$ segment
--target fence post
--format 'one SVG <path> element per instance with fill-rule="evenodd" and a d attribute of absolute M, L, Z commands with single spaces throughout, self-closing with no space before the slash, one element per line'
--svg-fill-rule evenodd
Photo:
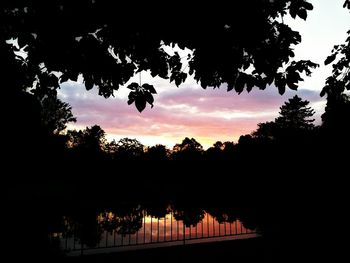
<path fill-rule="evenodd" d="M 186 240 L 185 233 L 185 224 L 183 220 L 183 245 L 185 245 L 185 238 Z"/>

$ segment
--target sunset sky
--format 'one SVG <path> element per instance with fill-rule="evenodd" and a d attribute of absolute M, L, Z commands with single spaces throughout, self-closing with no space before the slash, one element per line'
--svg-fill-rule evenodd
<path fill-rule="evenodd" d="M 239 95 L 234 92 L 227 92 L 225 85 L 218 89 L 210 89 L 204 90 L 190 77 L 179 88 L 165 80 L 158 78 L 152 79 L 147 72 L 142 72 L 142 82 L 154 85 L 158 93 L 155 97 L 155 105 L 152 109 L 148 106 L 142 113 L 138 112 L 134 105 L 127 106 L 127 95 L 130 90 L 123 87 L 115 93 L 115 98 L 106 99 L 97 95 L 97 88 L 87 92 L 81 78 L 76 82 L 69 82 L 62 84 L 58 96 L 73 107 L 73 113 L 77 118 L 77 122 L 73 125 L 69 125 L 69 129 L 82 129 L 95 124 L 99 125 L 106 131 L 108 140 L 114 139 L 118 140 L 124 137 L 135 138 L 145 145 L 164 144 L 171 148 L 185 137 L 194 137 L 206 148 L 210 146 L 216 141 L 237 141 L 240 135 L 249 133 L 256 129 L 257 123 L 273 120 L 278 115 L 279 107 L 289 98 L 297 94 L 301 97 L 310 101 L 312 106 L 317 112 L 316 117 L 317 123 L 320 123 L 320 115 L 324 112 L 325 98 L 320 98 L 319 94 L 324 84 L 326 77 L 330 75 L 331 67 L 323 67 L 323 62 L 330 52 L 334 45 L 343 43 L 346 38 L 346 31 L 349 30 L 350 20 L 349 10 L 341 8 L 344 0 L 311 0 L 314 6 L 314 10 L 310 12 L 306 21 L 299 19 L 284 19 L 290 26 L 302 34 L 302 43 L 295 48 L 296 59 L 308 59 L 320 64 L 320 68 L 316 69 L 311 77 L 305 79 L 297 92 L 289 90 L 282 96 L 278 95 L 278 90 L 272 86 L 263 91 L 255 89 L 249 94 L 245 91 Z M 139 75 L 129 82 L 139 81 Z"/>

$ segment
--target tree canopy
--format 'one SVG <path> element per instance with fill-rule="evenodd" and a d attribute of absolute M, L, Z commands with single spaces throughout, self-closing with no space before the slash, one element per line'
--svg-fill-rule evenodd
<path fill-rule="evenodd" d="M 312 118 L 315 112 L 309 105 L 309 101 L 303 99 L 296 95 L 284 103 L 280 108 L 279 116 L 274 121 L 262 123 L 258 123 L 258 129 L 252 133 L 253 136 L 259 138 L 273 139 L 279 137 L 287 135 L 298 136 L 300 132 L 311 131 L 314 127 L 313 122 L 316 120 Z"/>
<path fill-rule="evenodd" d="M 54 134 L 58 134 L 66 129 L 68 122 L 76 122 L 76 118 L 73 115 L 71 106 L 67 103 L 62 101 L 55 96 L 53 97 L 47 97 L 41 100 L 42 109 L 41 113 L 43 125 L 45 126 L 49 133 Z"/>
<path fill-rule="evenodd" d="M 149 71 L 153 77 L 158 76 L 178 85 L 184 82 L 189 74 L 204 88 L 217 87 L 226 83 L 228 91 L 234 90 L 240 94 L 245 89 L 249 92 L 254 86 L 264 89 L 269 84 L 274 83 L 282 95 L 287 87 L 297 90 L 298 82 L 302 80 L 300 73 L 312 74 L 310 69 L 318 66 L 308 60 L 294 61 L 293 46 L 301 43 L 301 35 L 283 22 L 283 17 L 288 15 L 306 20 L 308 11 L 314 8 L 307 0 L 255 0 L 223 2 L 219 1 L 209 5 L 189 2 L 179 2 L 170 6 L 149 2 L 116 4 L 108 1 L 92 0 L 67 1 L 63 0 L 42 1 L 6 0 L 1 2 L 1 30 L 0 49 L 2 61 L 8 64 L 5 83 L 23 90 L 35 84 L 35 88 L 43 91 L 56 89 L 62 83 L 68 80 L 76 80 L 81 73 L 87 90 L 98 87 L 100 96 L 109 97 L 132 77 L 142 71 Z M 151 85 L 139 82 L 128 85 L 131 90 L 128 103 L 134 103 L 139 111 L 143 110 L 148 102 L 152 106 L 156 89 Z M 177 45 L 182 49 L 187 48 L 193 51 L 185 58 L 181 58 L 178 53 L 170 54 L 164 50 L 164 45 L 173 46 Z M 10 39 L 17 40 L 18 46 L 8 43 Z"/>
<path fill-rule="evenodd" d="M 308 107 L 309 101 L 303 99 L 296 95 L 294 97 L 288 100 L 285 104 L 280 107 L 280 115 L 275 121 L 278 125 L 284 128 L 291 129 L 300 129 L 309 130 L 313 128 L 315 119 L 311 119 L 315 112 L 311 107 Z"/>
<path fill-rule="evenodd" d="M 336 45 L 333 48 L 330 56 L 328 56 L 324 62 L 325 65 L 331 64 L 334 60 L 333 66 L 332 75 L 326 79 L 326 84 L 323 88 L 321 92 L 321 96 L 327 95 L 329 99 L 330 96 L 332 100 L 338 100 L 342 102 L 343 98 L 342 94 L 343 94 L 345 90 L 350 90 L 350 37 L 350 30 L 347 32 L 348 36 L 345 43 Z M 343 7 L 350 10 L 350 1 L 346 0 Z"/>

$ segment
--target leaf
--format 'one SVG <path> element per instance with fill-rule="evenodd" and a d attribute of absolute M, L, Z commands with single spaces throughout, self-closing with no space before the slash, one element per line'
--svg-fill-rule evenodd
<path fill-rule="evenodd" d="M 180 76 L 177 76 L 175 79 L 175 83 L 177 87 L 182 83 L 182 80 Z"/>
<path fill-rule="evenodd" d="M 266 81 L 264 80 L 259 76 L 255 76 L 254 83 L 255 86 L 259 87 L 260 90 L 262 90 L 266 89 L 266 85 L 267 85 Z"/>
<path fill-rule="evenodd" d="M 234 87 L 237 93 L 239 94 L 243 91 L 245 83 L 245 75 L 241 73 L 236 80 L 235 87 Z"/>
<path fill-rule="evenodd" d="M 327 57 L 327 58 L 324 62 L 325 65 L 327 65 L 331 63 L 335 60 L 337 54 L 335 54 L 337 53 L 333 54 Z"/>
<path fill-rule="evenodd" d="M 249 82 L 249 86 L 247 82 L 247 84 L 247 88 L 246 88 L 248 93 L 251 91 L 254 85 L 251 85 Z"/>
<path fill-rule="evenodd" d="M 144 96 L 145 100 L 153 107 L 154 98 L 151 93 L 147 92 L 144 94 Z"/>
<path fill-rule="evenodd" d="M 79 73 L 78 72 L 70 71 L 69 71 L 65 74 L 69 74 L 69 79 L 73 81 L 77 82 L 78 77 Z"/>
<path fill-rule="evenodd" d="M 303 5 L 304 8 L 308 10 L 313 10 L 313 5 L 312 4 L 308 2 L 304 2 Z"/>
<path fill-rule="evenodd" d="M 322 97 L 326 94 L 326 90 L 324 87 L 320 93 L 320 96 Z"/>
<path fill-rule="evenodd" d="M 85 86 L 87 90 L 91 90 L 92 89 L 94 84 L 92 79 L 88 78 L 86 79 L 85 80 Z"/>
<path fill-rule="evenodd" d="M 142 85 L 143 88 L 147 90 L 151 93 L 153 94 L 157 94 L 157 93 L 153 85 L 151 85 L 146 83 Z"/>
<path fill-rule="evenodd" d="M 140 113 L 145 109 L 146 105 L 146 100 L 142 97 L 137 97 L 135 101 L 135 105 L 137 109 Z"/>
<path fill-rule="evenodd" d="M 68 74 L 62 74 L 60 78 L 60 83 L 62 83 L 68 81 L 69 77 Z"/>
<path fill-rule="evenodd" d="M 53 87 L 58 88 L 59 86 L 59 81 L 58 77 L 53 74 L 49 74 L 47 77 L 47 84 L 49 87 Z"/>
<path fill-rule="evenodd" d="M 185 82 L 187 78 L 187 74 L 183 72 L 182 73 L 181 71 L 180 76 L 182 80 L 182 82 Z"/>
<path fill-rule="evenodd" d="M 135 82 L 132 83 L 127 86 L 127 88 L 133 90 L 135 90 L 140 86 Z"/>
<path fill-rule="evenodd" d="M 273 83 L 274 77 L 273 75 L 270 75 L 266 77 L 265 80 L 267 83 L 267 84 L 271 85 Z"/>
<path fill-rule="evenodd" d="M 227 92 L 231 91 L 232 89 L 233 91 L 234 86 L 232 82 L 229 82 L 227 86 Z"/>
<path fill-rule="evenodd" d="M 127 101 L 128 105 L 130 105 L 135 101 L 136 97 L 136 93 L 133 91 L 129 93 L 128 98 L 128 103 Z"/>
<path fill-rule="evenodd" d="M 306 9 L 300 9 L 297 14 L 299 17 L 305 20 L 306 20 L 307 16 L 307 12 Z"/>
<path fill-rule="evenodd" d="M 292 18 L 295 18 L 297 14 L 297 10 L 293 4 L 290 8 L 289 12 Z"/>
<path fill-rule="evenodd" d="M 250 77 L 251 78 L 247 78 L 247 83 L 246 84 L 248 93 L 251 91 L 254 86 L 254 78 Z"/>
<path fill-rule="evenodd" d="M 283 95 L 285 92 L 286 80 L 282 73 L 278 73 L 275 78 L 275 84 L 278 89 L 280 95 Z"/>
<path fill-rule="evenodd" d="M 284 85 L 280 84 L 282 85 L 278 86 L 278 90 L 280 95 L 283 95 L 285 92 L 285 83 Z"/>
<path fill-rule="evenodd" d="M 297 90 L 298 86 L 299 85 L 294 84 L 296 83 L 288 82 L 287 84 L 289 88 L 293 90 Z"/>

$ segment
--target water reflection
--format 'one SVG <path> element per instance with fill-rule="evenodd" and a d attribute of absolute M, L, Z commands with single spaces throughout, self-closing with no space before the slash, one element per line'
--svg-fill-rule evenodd
<path fill-rule="evenodd" d="M 170 206 L 158 208 L 154 207 L 147 209 L 139 205 L 135 207 L 127 207 L 115 209 L 105 210 L 101 212 L 88 212 L 64 217 L 64 230 L 60 233 L 55 232 L 50 234 L 52 240 L 58 241 L 62 249 L 68 253 L 76 251 L 81 252 L 98 248 L 107 248 L 133 246 L 140 246 L 150 244 L 189 242 L 200 242 L 206 239 L 220 238 L 224 238 L 228 239 L 236 236 L 250 236 L 257 232 L 252 227 L 247 228 L 241 220 L 237 218 L 234 214 L 218 210 L 194 208 L 190 209 Z"/>

